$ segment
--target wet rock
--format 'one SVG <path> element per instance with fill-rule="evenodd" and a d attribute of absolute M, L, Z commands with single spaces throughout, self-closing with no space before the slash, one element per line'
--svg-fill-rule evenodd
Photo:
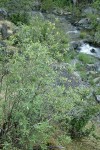
<path fill-rule="evenodd" d="M 94 48 L 93 47 L 90 51 L 92 52 L 90 53 L 96 53 L 96 52 Z"/>

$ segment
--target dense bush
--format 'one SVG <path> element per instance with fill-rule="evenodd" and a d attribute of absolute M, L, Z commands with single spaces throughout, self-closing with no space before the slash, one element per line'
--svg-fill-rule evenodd
<path fill-rule="evenodd" d="M 24 0 L 1 0 L 0 2 L 0 6 L 5 8 L 9 11 L 7 12 L 21 12 L 23 10 L 27 11 L 31 9 L 32 3 L 33 5 L 34 0 L 28 0 L 30 1 Z"/>
<path fill-rule="evenodd" d="M 56 74 L 50 66 L 53 62 L 53 60 L 48 53 L 49 51 L 47 47 L 43 47 L 39 41 L 34 43 L 27 37 L 21 41 L 21 46 L 22 53 L 16 52 L 10 60 L 3 65 L 8 68 L 9 72 L 4 78 L 1 91 L 2 95 L 0 116 L 1 128 L 0 136 L 1 140 L 1 145 L 4 144 L 4 149 L 13 149 L 16 147 L 22 149 L 31 150 L 33 146 L 40 146 L 44 150 L 50 138 L 55 136 L 57 134 L 58 141 L 62 134 L 66 135 L 62 138 L 69 139 L 71 138 L 67 136 L 66 126 L 66 122 L 62 125 L 61 119 L 65 122 L 67 117 L 67 113 L 72 109 L 76 102 L 81 102 L 81 97 L 73 90 L 65 90 L 65 88 L 60 86 L 56 86 L 55 83 L 56 78 Z M 60 134 L 65 130 L 65 133 Z M 26 43 L 24 42 L 26 38 Z M 60 132 L 59 134 L 55 132 Z M 0 69 L 2 69 L 2 65 L 1 67 Z M 71 97 L 70 95 L 71 92 Z M 66 141 L 67 142 L 70 140 Z"/>
<path fill-rule="evenodd" d="M 19 23 L 24 24 L 29 24 L 30 18 L 30 17 L 29 13 L 22 11 L 24 12 L 19 12 L 13 13 L 9 15 L 9 20 L 15 24 L 16 25 L 21 24 Z"/>
<path fill-rule="evenodd" d="M 93 3 L 94 8 L 98 9 L 99 11 L 100 9 L 100 1 L 99 0 L 95 0 Z"/>
<path fill-rule="evenodd" d="M 30 22 L 30 26 L 26 25 L 22 26 L 20 31 L 16 36 L 16 37 L 13 42 L 13 46 L 14 45 L 17 43 L 20 47 L 25 42 L 29 43 L 31 40 L 34 44 L 35 42 L 39 42 L 44 46 L 46 46 L 49 50 L 49 55 L 50 55 L 54 58 L 60 61 L 64 59 L 64 56 L 66 56 L 68 51 L 68 38 L 66 34 L 64 34 L 63 30 L 61 30 L 58 26 L 57 28 L 57 23 L 59 22 L 55 21 L 55 23 L 51 23 L 50 21 L 43 21 L 45 20 L 38 17 L 35 18 L 32 18 L 32 21 Z"/>
<path fill-rule="evenodd" d="M 48 146 L 53 144 L 52 139 L 56 141 L 55 143 L 60 144 L 64 143 L 65 144 L 71 141 L 71 138 L 79 138 L 88 135 L 92 129 L 86 130 L 85 127 L 98 110 L 95 103 L 93 103 L 91 99 L 87 101 L 87 96 L 90 92 L 88 88 L 78 89 L 66 89 L 65 87 L 56 85 L 56 81 L 58 77 L 57 72 L 52 69 L 52 64 L 57 63 L 63 61 L 68 53 L 68 38 L 61 29 L 57 26 L 58 22 L 52 23 L 49 21 L 43 21 L 45 20 L 37 17 L 31 20 L 27 25 L 25 24 L 19 26 L 19 31 L 12 36 L 8 42 L 14 49 L 13 53 L 8 52 L 6 46 L 5 48 L 1 47 L 0 50 L 0 81 L 2 86 L 0 88 L 0 94 L 1 98 L 0 105 L 0 147 L 6 150 L 10 149 L 21 150 L 33 150 L 34 147 L 40 149 L 46 150 Z M 90 59 L 82 54 L 80 54 L 79 59 L 84 62 L 92 63 Z M 23 20 L 19 15 L 11 19 L 16 23 Z M 74 53 L 70 57 L 74 58 Z M 18 49 L 15 52 L 15 47 Z M 27 23 L 24 20 L 23 23 Z"/>
<path fill-rule="evenodd" d="M 96 112 L 98 112 L 98 108 L 93 106 L 94 107 L 89 106 L 91 105 L 85 104 L 82 102 L 83 103 L 79 104 L 79 106 L 77 105 L 74 107 L 70 116 L 70 120 L 69 118 L 70 121 L 67 120 L 68 124 L 69 122 L 69 126 L 68 130 L 71 137 L 75 139 L 80 138 L 87 136 L 94 130 L 94 126 L 92 125 L 89 129 L 85 129 L 85 127 L 88 123 L 89 121 Z"/>
<path fill-rule="evenodd" d="M 59 87 L 55 87 L 54 82 L 55 74 L 53 70 L 51 69 L 50 65 L 52 61 L 53 60 L 48 57 L 48 53 L 46 48 L 41 46 L 41 44 L 37 43 L 35 43 L 35 44 L 31 42 L 28 44 L 23 43 L 25 47 L 23 51 L 23 55 L 16 53 L 12 59 L 5 65 L 7 65 L 9 70 L 9 74 L 5 76 L 5 81 L 2 87 L 5 96 L 2 98 L 3 104 L 2 103 L 1 118 L 1 124 L 4 124 L 1 128 L 2 130 L 0 138 L 1 138 L 2 143 L 4 142 L 6 149 L 10 149 L 10 147 L 16 146 L 21 148 L 22 149 L 32 149 L 33 145 L 38 145 L 38 144 L 42 146 L 44 145 L 46 146 L 47 141 L 53 133 L 53 128 L 54 118 L 58 115 L 59 111 L 63 108 L 63 110 L 68 108 L 60 102 L 65 101 L 65 97 L 63 97 L 63 89 Z"/>
<path fill-rule="evenodd" d="M 55 8 L 60 7 L 60 8 L 63 7 L 63 8 L 67 6 L 69 3 L 70 5 L 70 1 L 62 0 L 51 0 L 45 1 L 47 0 L 42 0 L 41 7 L 41 9 L 46 10 L 51 10 Z"/>

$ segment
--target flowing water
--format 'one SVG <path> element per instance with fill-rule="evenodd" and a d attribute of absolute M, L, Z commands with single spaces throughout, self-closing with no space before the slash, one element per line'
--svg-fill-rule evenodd
<path fill-rule="evenodd" d="M 89 54 L 94 56 L 100 58 L 100 48 L 98 48 L 88 45 L 90 44 L 84 43 L 83 43 L 80 48 L 80 52 L 83 53 Z"/>

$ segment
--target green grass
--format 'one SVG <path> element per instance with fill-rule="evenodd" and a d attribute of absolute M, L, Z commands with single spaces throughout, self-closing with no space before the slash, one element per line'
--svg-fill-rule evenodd
<path fill-rule="evenodd" d="M 75 57 L 76 59 L 77 53 L 75 50 L 71 50 L 70 52 L 69 50 L 66 56 L 64 56 L 64 60 L 68 63 L 70 63 Z"/>
<path fill-rule="evenodd" d="M 78 56 L 78 58 L 82 63 L 87 64 L 91 64 L 95 63 L 95 58 L 92 56 L 86 54 L 80 53 Z"/>
<path fill-rule="evenodd" d="M 86 38 L 87 34 L 85 31 L 82 31 L 80 34 L 80 38 L 82 39 Z"/>

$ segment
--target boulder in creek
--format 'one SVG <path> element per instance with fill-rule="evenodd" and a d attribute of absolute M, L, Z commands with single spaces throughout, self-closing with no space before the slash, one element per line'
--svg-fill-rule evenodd
<path fill-rule="evenodd" d="M 96 52 L 94 48 L 93 47 L 90 51 L 92 52 L 90 53 L 96 53 Z"/>

